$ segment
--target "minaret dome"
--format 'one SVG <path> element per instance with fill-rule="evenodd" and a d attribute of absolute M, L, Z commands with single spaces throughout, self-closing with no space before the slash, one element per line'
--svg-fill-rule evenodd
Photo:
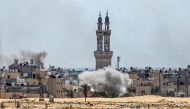
<path fill-rule="evenodd" d="M 109 20 L 108 11 L 107 11 L 105 19 L 105 22 L 109 22 Z"/>
<path fill-rule="evenodd" d="M 99 11 L 99 14 L 98 23 L 102 23 L 101 11 L 100 13 Z"/>

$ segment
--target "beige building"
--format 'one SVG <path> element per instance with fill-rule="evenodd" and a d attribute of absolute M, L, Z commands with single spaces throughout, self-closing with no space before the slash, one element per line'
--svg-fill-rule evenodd
<path fill-rule="evenodd" d="M 129 78 L 133 79 L 132 80 L 132 83 L 130 87 L 129 88 L 129 89 L 132 93 L 133 96 L 146 95 L 150 95 L 154 92 L 151 91 L 155 88 L 160 88 L 158 87 L 162 88 L 161 87 L 162 82 L 161 82 L 163 78 L 161 77 L 163 77 L 162 74 L 157 71 L 146 73 L 141 73 L 134 71 L 131 72 L 127 74 L 129 74 Z"/>
<path fill-rule="evenodd" d="M 38 84 L 42 83 L 42 85 L 47 85 L 47 71 L 36 71 L 32 73 L 32 77 L 30 78 L 24 78 L 26 83 L 28 83 L 28 85 L 40 85 Z"/>
<path fill-rule="evenodd" d="M 143 80 L 135 80 L 134 79 L 133 84 L 135 87 L 135 93 L 134 94 L 138 96 L 141 95 L 147 95 L 151 94 L 152 82 L 153 81 Z"/>
<path fill-rule="evenodd" d="M 64 97 L 64 88 L 63 79 L 59 78 L 48 78 L 47 83 L 48 96 L 49 95 L 51 95 L 55 97 L 56 98 L 60 98 Z"/>
<path fill-rule="evenodd" d="M 16 79 L 16 78 L 21 76 L 21 73 L 16 71 L 17 70 L 8 70 L 0 72 L 0 77 L 3 77 L 9 79 Z"/>

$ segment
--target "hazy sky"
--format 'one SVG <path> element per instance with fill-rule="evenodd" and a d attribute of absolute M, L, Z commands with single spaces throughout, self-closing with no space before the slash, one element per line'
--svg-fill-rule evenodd
<path fill-rule="evenodd" d="M 33 51 L 34 52 L 46 51 L 48 55 L 45 61 L 47 66 L 52 65 L 63 67 L 95 67 L 95 60 L 93 52 L 96 48 L 96 36 L 95 31 L 97 27 L 98 10 L 102 11 L 102 16 L 104 17 L 107 10 L 109 11 L 110 21 L 111 22 L 110 27 L 112 31 L 111 38 L 111 49 L 115 52 L 112 61 L 112 65 L 115 66 L 116 56 L 121 56 L 121 66 L 127 66 L 125 67 L 134 66 L 143 67 L 147 66 L 158 67 L 186 67 L 190 62 L 190 5 L 190 0 L 0 0 L 0 53 L 7 57 L 12 57 L 12 55 L 18 55 L 21 50 Z"/>

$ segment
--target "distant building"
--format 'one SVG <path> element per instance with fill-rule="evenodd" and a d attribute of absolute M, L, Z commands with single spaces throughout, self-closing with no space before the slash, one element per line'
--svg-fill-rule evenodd
<path fill-rule="evenodd" d="M 65 95 L 64 90 L 64 85 L 63 81 L 64 83 L 63 79 L 58 76 L 52 75 L 50 75 L 47 82 L 48 91 L 48 95 L 51 95 L 57 98 L 62 98 L 65 96 L 64 93 Z"/>
<path fill-rule="evenodd" d="M 110 22 L 109 21 L 108 12 L 106 13 L 105 22 L 105 28 L 103 31 L 102 26 L 103 23 L 102 22 L 101 13 L 99 13 L 99 16 L 97 26 L 98 24 L 98 29 L 96 30 L 97 40 L 97 49 L 98 50 L 94 51 L 94 55 L 96 59 L 96 70 L 102 68 L 106 67 L 110 65 L 111 65 L 111 60 L 113 53 L 113 51 L 110 51 L 110 39 L 111 31 L 109 27 Z"/>
<path fill-rule="evenodd" d="M 13 64 L 9 66 L 9 70 L 15 71 L 15 70 L 21 73 L 21 76 L 26 75 L 31 75 L 32 72 L 40 69 L 40 66 L 36 65 L 33 63 L 33 59 L 29 60 L 32 61 L 30 63 L 26 62 L 22 63 L 18 63 L 18 59 L 15 59 Z"/>

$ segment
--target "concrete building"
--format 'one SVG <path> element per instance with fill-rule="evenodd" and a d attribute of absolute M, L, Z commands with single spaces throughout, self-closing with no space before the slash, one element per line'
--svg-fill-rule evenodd
<path fill-rule="evenodd" d="M 102 68 L 106 67 L 110 65 L 111 65 L 111 61 L 113 53 L 113 51 L 110 51 L 110 39 L 111 31 L 109 27 L 110 21 L 109 23 L 109 19 L 108 12 L 106 13 L 105 22 L 105 29 L 102 28 L 103 24 L 102 26 L 103 23 L 102 22 L 101 13 L 99 13 L 98 24 L 97 22 L 98 28 L 96 31 L 97 39 L 97 49 L 98 50 L 94 51 L 94 55 L 96 59 L 96 70 Z"/>
<path fill-rule="evenodd" d="M 9 79 L 13 79 L 19 77 L 21 77 L 21 73 L 19 72 L 17 71 L 19 70 L 15 70 L 5 69 L 1 71 L 0 72 L 0 77 Z"/>
<path fill-rule="evenodd" d="M 30 60 L 30 63 L 28 62 L 19 63 L 18 60 L 19 59 L 14 59 L 14 63 L 13 64 L 9 66 L 9 70 L 16 70 L 21 73 L 21 77 L 22 76 L 25 74 L 31 74 L 33 71 L 40 70 L 40 66 L 36 65 L 33 63 L 33 59 Z"/>
<path fill-rule="evenodd" d="M 18 77 L 15 79 L 3 79 L 2 83 L 1 84 L 1 88 L 0 93 L 1 93 L 0 97 L 3 98 L 9 98 L 7 99 L 16 98 L 31 97 L 35 97 L 41 94 L 41 90 L 43 89 L 43 93 L 42 93 L 45 98 L 47 95 L 47 90 L 45 85 L 42 86 L 42 87 L 39 85 L 32 85 L 26 84 L 28 83 L 24 81 L 26 80 Z"/>
<path fill-rule="evenodd" d="M 51 95 L 55 97 L 56 98 L 61 98 L 65 97 L 64 93 L 65 95 L 64 90 L 65 92 L 64 88 L 64 84 L 63 81 L 64 83 L 63 79 L 58 76 L 52 75 L 50 75 L 47 81 L 48 93 L 48 95 Z"/>
<path fill-rule="evenodd" d="M 134 70 L 123 72 L 129 74 L 129 76 L 133 81 L 130 87 L 128 88 L 131 95 L 135 96 L 138 95 L 150 95 L 154 94 L 164 96 L 184 96 L 189 97 L 190 95 L 190 67 L 182 69 L 180 67 L 177 71 L 177 69 L 166 69 L 154 70 L 152 69 L 147 71 L 145 67 L 145 69 L 138 70 Z"/>

